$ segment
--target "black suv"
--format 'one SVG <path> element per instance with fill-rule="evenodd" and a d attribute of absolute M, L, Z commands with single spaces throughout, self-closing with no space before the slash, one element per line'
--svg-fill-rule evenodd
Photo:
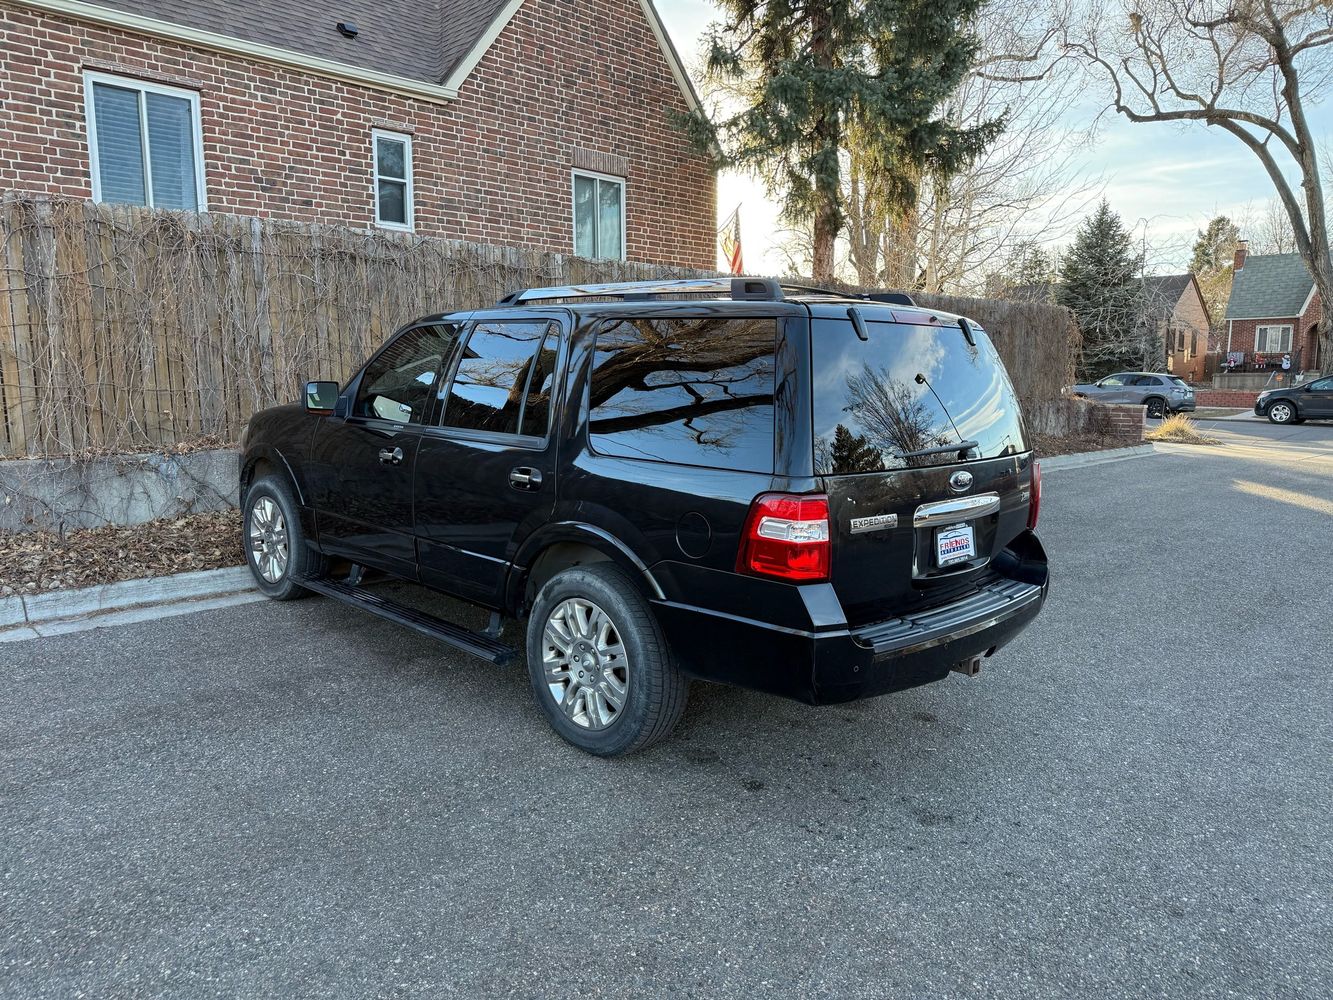
<path fill-rule="evenodd" d="M 840 702 L 938 681 L 954 668 L 968 674 L 1037 616 L 1047 593 L 1047 560 L 1035 533 L 1041 482 L 1008 376 L 985 331 L 968 320 L 916 306 L 898 293 L 857 297 L 752 279 L 632 283 L 537 289 L 512 294 L 492 309 L 427 317 L 400 330 L 347 385 L 309 383 L 304 404 L 271 408 L 252 418 L 241 443 L 240 495 L 248 560 L 262 591 L 279 600 L 313 591 L 340 599 L 501 664 L 518 655 L 501 637 L 504 618 L 526 619 L 526 658 L 535 697 L 557 731 L 575 746 L 603 756 L 631 752 L 665 737 L 681 716 L 690 677 L 726 682 L 818 704 Z M 364 583 L 368 569 L 424 585 L 492 611 L 489 627 L 476 632 L 386 599 Z"/>

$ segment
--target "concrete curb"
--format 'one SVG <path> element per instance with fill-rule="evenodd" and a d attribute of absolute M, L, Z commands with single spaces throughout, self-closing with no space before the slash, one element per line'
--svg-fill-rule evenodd
<path fill-rule="evenodd" d="M 1043 473 L 1090 466 L 1149 456 L 1159 453 L 1153 444 L 1145 444 L 1125 448 L 1065 455 L 1039 459 Z"/>
<path fill-rule="evenodd" d="M 250 571 L 245 565 L 112 583 L 86 588 L 0 598 L 0 630 L 13 629 L 24 633 L 41 634 L 57 623 L 96 618 L 110 613 L 139 608 L 179 604 L 253 593 L 258 597 Z"/>

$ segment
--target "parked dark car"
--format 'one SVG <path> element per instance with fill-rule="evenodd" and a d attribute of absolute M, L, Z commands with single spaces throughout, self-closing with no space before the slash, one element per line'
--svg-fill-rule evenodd
<path fill-rule="evenodd" d="M 1092 383 L 1075 384 L 1071 390 L 1074 395 L 1108 403 L 1139 404 L 1145 406 L 1148 418 L 1157 419 L 1181 412 L 1193 412 L 1196 408 L 1195 392 L 1182 379 L 1169 374 L 1142 372 L 1119 372 Z"/>
<path fill-rule="evenodd" d="M 1299 424 L 1308 419 L 1333 419 L 1333 376 L 1308 381 L 1284 388 L 1260 392 L 1256 399 L 1254 411 L 1257 416 L 1267 416 L 1271 422 L 1279 424 Z"/>
<path fill-rule="evenodd" d="M 913 306 L 904 296 L 849 297 L 761 280 L 737 279 L 534 289 L 511 295 L 493 309 L 428 317 L 401 329 L 346 386 L 311 382 L 304 403 L 267 409 L 251 419 L 241 447 L 240 492 L 247 552 L 260 589 L 277 600 L 315 592 L 338 598 L 500 664 L 518 656 L 501 634 L 506 619 L 523 619 L 527 665 L 537 701 L 561 737 L 604 756 L 631 752 L 666 736 L 682 714 L 689 678 L 726 682 L 818 704 L 848 701 L 941 680 L 954 668 L 968 675 L 1037 616 L 1047 594 L 1047 559 L 1036 535 L 1041 480 L 1007 374 L 986 332 L 964 319 Z M 395 603 L 364 585 L 366 570 L 387 573 L 491 610 L 491 625 L 479 633 Z"/>

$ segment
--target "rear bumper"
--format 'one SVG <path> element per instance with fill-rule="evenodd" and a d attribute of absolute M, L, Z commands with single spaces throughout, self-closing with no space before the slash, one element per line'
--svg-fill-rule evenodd
<path fill-rule="evenodd" d="M 1182 400 L 1177 404 L 1171 406 L 1172 412 L 1194 412 L 1197 407 L 1195 398 L 1190 397 Z"/>
<path fill-rule="evenodd" d="M 888 693 L 942 680 L 960 661 L 990 655 L 1013 639 L 1039 614 L 1048 593 L 1045 556 L 1031 534 L 1029 555 L 1013 566 L 1014 576 L 997 579 L 957 602 L 860 627 L 811 631 L 783 627 L 668 601 L 653 602 L 658 618 L 683 669 L 690 675 L 778 694 L 812 704 L 839 703 Z"/>

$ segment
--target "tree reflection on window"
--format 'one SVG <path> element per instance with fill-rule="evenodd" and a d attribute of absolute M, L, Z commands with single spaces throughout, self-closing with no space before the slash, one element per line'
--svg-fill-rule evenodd
<path fill-rule="evenodd" d="M 595 451 L 610 455 L 769 473 L 773 468 L 773 442 L 776 323 L 771 319 L 625 319 L 603 328 L 598 334 L 590 392 L 590 437 Z"/>

